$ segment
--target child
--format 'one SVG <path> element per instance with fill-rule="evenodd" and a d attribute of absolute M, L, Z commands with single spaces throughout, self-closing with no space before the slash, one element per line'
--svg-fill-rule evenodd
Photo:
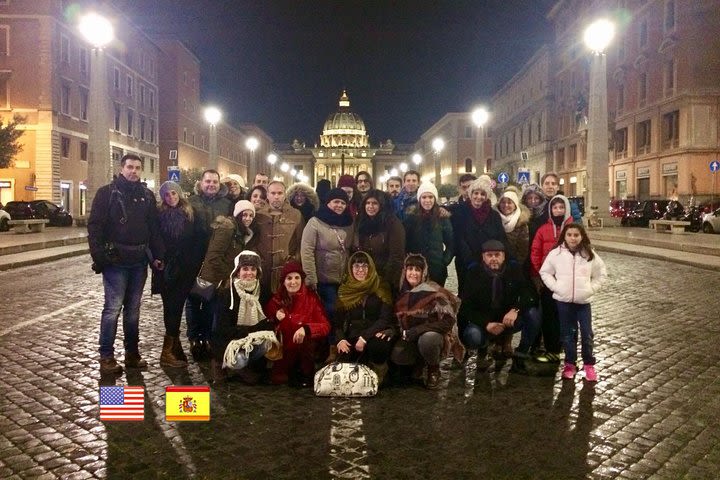
<path fill-rule="evenodd" d="M 541 282 L 539 271 L 547 255 L 558 243 L 563 226 L 572 222 L 569 200 L 564 195 L 556 195 L 550 200 L 548 208 L 548 216 L 544 223 L 538 228 L 532 242 L 530 254 L 531 266 L 531 277 L 539 292 L 542 316 L 542 336 L 546 353 L 535 358 L 539 361 L 559 364 L 561 348 L 559 323 L 556 304 L 552 297 L 552 292 Z"/>
<path fill-rule="evenodd" d="M 579 324 L 581 338 L 581 350 L 586 381 L 596 382 L 595 358 L 593 354 L 593 334 L 591 322 L 591 299 L 605 281 L 607 274 L 605 265 L 601 258 L 592 250 L 589 238 L 583 226 L 577 223 L 569 223 L 563 228 L 557 246 L 549 253 L 540 270 L 541 277 L 546 286 L 553 292 L 553 297 L 556 301 L 560 323 L 562 343 L 565 351 L 565 364 L 562 374 L 563 379 L 572 379 L 577 371 L 576 363 L 577 355 L 577 332 Z"/>

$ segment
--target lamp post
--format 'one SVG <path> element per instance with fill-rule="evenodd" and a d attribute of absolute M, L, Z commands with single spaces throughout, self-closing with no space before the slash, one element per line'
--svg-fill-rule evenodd
<path fill-rule="evenodd" d="M 278 159 L 278 156 L 274 153 L 270 153 L 267 157 L 267 161 L 270 166 L 270 177 L 274 179 L 274 168 L 276 163 Z"/>
<path fill-rule="evenodd" d="M 114 39 L 114 30 L 112 25 L 106 18 L 94 13 L 90 13 L 81 18 L 78 27 L 83 37 L 92 45 L 90 89 L 88 101 L 88 154 L 87 191 L 87 213 L 89 217 L 94 197 L 98 189 L 112 180 L 113 169 L 110 151 L 110 140 L 108 124 L 109 112 L 109 96 L 107 92 L 107 78 L 106 55 L 102 49 Z"/>
<path fill-rule="evenodd" d="M 482 107 L 477 107 L 472 113 L 472 120 L 478 130 L 476 146 L 476 162 L 484 162 L 484 127 L 489 119 L 489 114 L 486 108 Z M 476 171 L 480 172 L 480 165 L 475 165 Z"/>
<path fill-rule="evenodd" d="M 248 167 L 248 179 L 253 178 L 256 172 L 255 157 L 255 152 L 259 145 L 259 142 L 257 138 L 253 136 L 246 139 L 245 145 L 247 149 L 251 151 L 251 158 Z M 250 176 L 252 172 L 253 176 Z"/>
<path fill-rule="evenodd" d="M 588 26 L 584 33 L 584 41 L 586 45 L 592 52 L 592 58 L 590 74 L 587 139 L 586 194 L 585 202 L 594 216 L 605 220 L 609 219 L 608 206 L 609 202 L 608 145 L 608 126 L 606 56 L 604 52 L 614 36 L 614 24 L 607 20 L 601 18 Z M 586 209 L 586 217 L 591 216 Z M 592 218 L 588 218 L 589 225 Z"/>
<path fill-rule="evenodd" d="M 217 141 L 217 124 L 220 122 L 222 115 L 221 111 L 217 108 L 213 106 L 205 107 L 204 116 L 209 125 L 209 168 L 217 170 L 218 168 Z"/>
<path fill-rule="evenodd" d="M 439 159 L 440 154 L 444 148 L 445 144 L 444 140 L 440 137 L 436 137 L 432 142 L 432 146 L 434 155 L 435 171 L 435 187 L 439 188 L 441 184 L 441 167 Z"/>

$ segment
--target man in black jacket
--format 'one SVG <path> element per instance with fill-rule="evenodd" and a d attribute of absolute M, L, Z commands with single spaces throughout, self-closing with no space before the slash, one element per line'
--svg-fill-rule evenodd
<path fill-rule="evenodd" d="M 113 182 L 98 189 L 93 202 L 88 224 L 88 240 L 95 272 L 103 275 L 105 298 L 100 327 L 100 370 L 102 374 L 119 374 L 123 370 L 114 357 L 114 344 L 119 316 L 122 309 L 125 353 L 125 367 L 130 368 L 143 368 L 148 365 L 139 355 L 139 315 L 141 298 L 147 275 L 148 262 L 152 261 L 154 268 L 163 269 L 164 247 L 159 231 L 157 206 L 154 194 L 141 183 L 142 159 L 136 155 L 128 154 L 122 157 L 120 174 Z"/>

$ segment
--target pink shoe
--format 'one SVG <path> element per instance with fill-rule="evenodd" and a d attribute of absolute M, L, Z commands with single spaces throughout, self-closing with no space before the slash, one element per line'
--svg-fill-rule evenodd
<path fill-rule="evenodd" d="M 565 363 L 564 366 L 562 373 L 562 378 L 567 379 L 573 379 L 577 371 L 577 369 L 575 365 L 571 363 Z"/>
<path fill-rule="evenodd" d="M 585 379 L 590 382 L 597 382 L 598 378 L 597 373 L 594 367 L 594 365 L 584 365 L 583 369 L 585 374 Z"/>

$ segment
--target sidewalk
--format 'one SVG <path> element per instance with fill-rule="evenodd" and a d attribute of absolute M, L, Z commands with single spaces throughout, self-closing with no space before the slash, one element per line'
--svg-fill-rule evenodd
<path fill-rule="evenodd" d="M 602 229 L 589 231 L 592 243 L 599 251 L 606 251 L 673 262 L 711 270 L 720 271 L 720 235 L 697 233 L 676 234 L 658 233 L 653 230 L 645 228 L 610 227 Z M 0 271 L 88 253 L 86 227 L 48 227 L 43 233 L 17 234 L 11 231 L 0 233 Z"/>

